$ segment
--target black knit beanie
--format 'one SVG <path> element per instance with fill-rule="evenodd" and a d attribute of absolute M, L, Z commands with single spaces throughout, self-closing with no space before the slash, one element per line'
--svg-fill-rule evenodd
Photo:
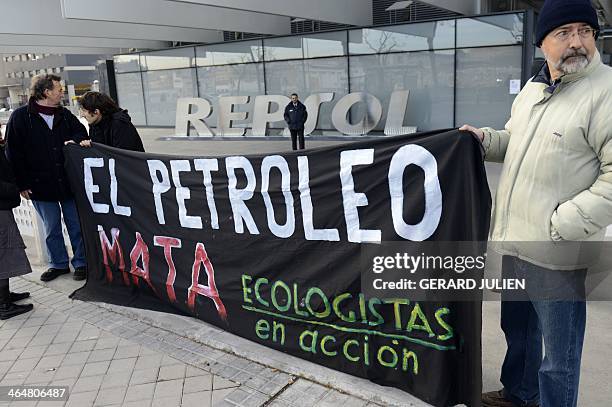
<path fill-rule="evenodd" d="M 597 14 L 590 0 L 546 0 L 540 11 L 536 28 L 536 44 L 539 48 L 543 40 L 549 32 L 565 24 L 581 22 L 586 23 L 596 30 L 599 30 L 599 27 Z"/>

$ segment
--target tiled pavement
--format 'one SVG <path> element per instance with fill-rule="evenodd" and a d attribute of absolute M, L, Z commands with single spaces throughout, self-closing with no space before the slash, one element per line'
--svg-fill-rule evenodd
<path fill-rule="evenodd" d="M 302 378 L 296 377 L 231 354 L 201 344 L 176 334 L 138 321 L 94 304 L 70 300 L 66 294 L 24 279 L 12 279 L 13 291 L 31 291 L 34 311 L 0 323 L 0 386 L 40 385 L 69 386 L 70 397 L 67 402 L 39 401 L 16 401 L 0 405 L 52 407 L 56 405 L 81 407 L 88 406 L 251 406 L 377 406 L 367 401 L 344 394 Z"/>

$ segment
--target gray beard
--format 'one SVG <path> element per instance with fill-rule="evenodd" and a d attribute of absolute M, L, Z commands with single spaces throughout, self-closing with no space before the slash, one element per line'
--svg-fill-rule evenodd
<path fill-rule="evenodd" d="M 575 51 L 566 53 L 554 64 L 554 68 L 564 74 L 571 74 L 579 72 L 586 68 L 590 62 L 591 58 L 589 58 L 587 51 L 582 48 Z"/>
<path fill-rule="evenodd" d="M 565 74 L 570 74 L 574 73 L 579 72 L 587 67 L 590 61 L 585 57 L 574 57 L 576 58 L 571 58 L 564 61 L 559 64 L 556 68 Z"/>

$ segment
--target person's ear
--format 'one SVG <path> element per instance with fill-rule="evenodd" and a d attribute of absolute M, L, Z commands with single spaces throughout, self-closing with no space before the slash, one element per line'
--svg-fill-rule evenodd
<path fill-rule="evenodd" d="M 94 114 L 97 115 L 101 115 L 101 113 L 99 109 L 95 109 Z"/>

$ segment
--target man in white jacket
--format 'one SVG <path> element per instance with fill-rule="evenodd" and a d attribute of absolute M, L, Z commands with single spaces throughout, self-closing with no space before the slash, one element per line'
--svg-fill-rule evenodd
<path fill-rule="evenodd" d="M 524 406 L 560 407 L 577 405 L 581 356 L 585 330 L 586 312 L 584 289 L 586 270 L 594 257 L 592 243 L 603 239 L 606 227 L 612 222 L 612 69 L 601 62 L 595 43 L 599 28 L 597 15 L 589 0 L 547 0 L 542 7 L 537 24 L 536 42 L 546 56 L 546 62 L 539 73 L 526 84 L 513 103 L 510 119 L 503 130 L 462 125 L 461 130 L 471 131 L 481 140 L 485 149 L 485 159 L 504 163 L 495 200 L 490 236 L 491 244 L 504 255 L 502 265 L 504 277 L 526 278 L 528 301 L 508 301 L 509 297 L 502 295 L 501 324 L 508 347 L 501 374 L 502 390 L 483 394 L 483 405 L 501 407 Z M 565 291 L 576 293 L 567 297 Z"/>

